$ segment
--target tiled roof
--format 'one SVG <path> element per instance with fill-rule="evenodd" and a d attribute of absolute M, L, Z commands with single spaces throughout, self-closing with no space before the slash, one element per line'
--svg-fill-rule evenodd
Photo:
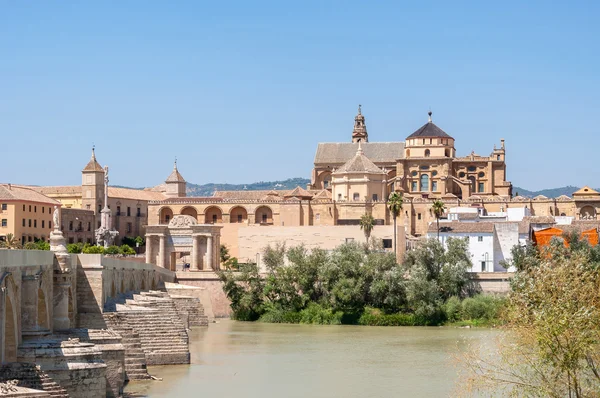
<path fill-rule="evenodd" d="M 463 222 L 453 221 L 451 222 L 446 222 L 440 223 L 440 233 L 492 233 L 494 228 L 494 223 L 490 222 Z M 437 233 L 437 224 L 434 222 L 428 225 L 428 233 Z"/>
<path fill-rule="evenodd" d="M 35 186 L 28 187 L 42 194 L 47 195 L 74 195 L 81 196 L 82 192 L 82 188 L 80 184 L 76 186 L 43 186 L 39 187 Z"/>
<path fill-rule="evenodd" d="M 532 199 L 537 201 L 541 200 L 546 200 L 549 198 L 543 195 L 538 195 L 536 196 Z"/>
<path fill-rule="evenodd" d="M 166 182 L 185 182 L 185 180 L 179 172 L 177 168 L 176 163 L 172 172 L 166 180 Z"/>
<path fill-rule="evenodd" d="M 334 174 L 353 173 L 385 174 L 382 170 L 373 163 L 368 157 L 364 155 L 361 145 L 359 143 L 359 148 L 354 157 L 347 161 L 343 166 L 338 169 L 334 171 Z"/>
<path fill-rule="evenodd" d="M 599 196 L 600 194 L 600 192 L 597 191 L 593 189 L 588 186 L 585 186 L 573 193 L 573 196 Z"/>
<path fill-rule="evenodd" d="M 162 193 L 148 190 L 141 190 L 125 188 L 118 188 L 108 186 L 108 194 L 109 198 L 118 198 L 144 201 L 163 200 L 166 198 Z"/>
<path fill-rule="evenodd" d="M 228 199 L 247 200 L 261 200 L 271 192 L 271 190 L 243 190 L 239 191 L 215 191 L 213 196 L 216 197 L 228 200 Z M 292 191 L 289 190 L 283 190 L 279 191 L 276 191 L 281 198 L 288 193 Z"/>
<path fill-rule="evenodd" d="M 104 171 L 103 169 L 97 161 L 95 156 L 95 152 L 93 148 L 92 150 L 92 155 L 90 160 L 86 166 L 84 167 L 83 171 L 92 171 L 96 172 L 100 171 L 100 172 Z"/>
<path fill-rule="evenodd" d="M 324 189 L 315 195 L 313 199 L 322 199 L 320 200 L 327 199 L 331 199 L 332 197 L 331 191 Z"/>
<path fill-rule="evenodd" d="M 453 138 L 445 132 L 432 122 L 428 122 L 409 136 L 408 135 L 407 139 L 414 138 L 427 138 L 432 137 Z"/>
<path fill-rule="evenodd" d="M 13 201 L 24 201 L 48 204 L 55 205 L 60 205 L 60 202 L 57 201 L 46 196 L 35 190 L 25 187 L 21 186 L 17 186 L 9 184 L 0 184 L 0 200 Z"/>
<path fill-rule="evenodd" d="M 172 198 L 168 198 L 160 201 L 164 204 L 184 204 L 205 203 L 222 202 L 223 200 L 222 198 L 210 197 L 174 197 Z"/>
<path fill-rule="evenodd" d="M 352 143 L 319 143 L 317 149 L 314 161 L 315 164 L 343 164 L 354 157 L 358 148 L 358 144 Z M 362 149 L 365 155 L 374 163 L 395 163 L 396 160 L 404 157 L 404 142 L 382 142 L 380 143 L 362 143 Z"/>
<path fill-rule="evenodd" d="M 306 198 L 312 198 L 313 194 L 302 188 L 298 186 L 295 189 L 288 193 L 284 195 L 287 199 L 289 197 Z"/>

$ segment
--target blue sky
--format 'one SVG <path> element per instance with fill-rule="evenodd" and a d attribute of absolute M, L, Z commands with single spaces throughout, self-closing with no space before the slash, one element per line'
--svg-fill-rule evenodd
<path fill-rule="evenodd" d="M 100 162 L 111 166 L 111 185 L 150 186 L 161 183 L 169 175 L 175 156 L 184 177 L 193 183 L 222 182 L 239 183 L 310 176 L 317 142 L 349 142 L 358 103 L 362 104 L 371 141 L 401 141 L 424 123 L 430 106 L 435 123 L 455 138 L 458 154 L 489 154 L 502 137 L 506 139 L 508 177 L 514 184 L 531 190 L 570 184 L 600 186 L 596 164 L 600 101 L 599 2 L 504 1 L 500 2 L 290 1 L 255 2 L 61 1 L 33 2 L 0 0 L 0 131 L 4 149 L 0 159 L 1 181 L 45 185 L 80 184 L 80 171 L 88 160 L 93 142 Z"/>

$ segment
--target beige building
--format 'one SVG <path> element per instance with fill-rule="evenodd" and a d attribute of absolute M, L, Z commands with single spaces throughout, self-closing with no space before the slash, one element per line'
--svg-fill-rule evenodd
<path fill-rule="evenodd" d="M 24 245 L 25 243 L 39 240 L 48 241 L 53 227 L 52 223 L 54 206 L 60 206 L 59 202 L 43 195 L 29 188 L 7 184 L 2 184 L 0 187 L 0 240 L 5 240 L 7 235 L 11 234 Z"/>

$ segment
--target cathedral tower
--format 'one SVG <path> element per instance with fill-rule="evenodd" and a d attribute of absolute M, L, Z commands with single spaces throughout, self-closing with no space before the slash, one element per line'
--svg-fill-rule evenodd
<path fill-rule="evenodd" d="M 85 209 L 94 211 L 96 215 L 96 221 L 100 222 L 100 212 L 105 204 L 103 202 L 105 196 L 104 179 L 104 171 L 96 159 L 94 147 L 92 151 L 91 159 L 82 171 L 82 208 Z"/>
<path fill-rule="evenodd" d="M 173 171 L 165 181 L 166 185 L 166 189 L 165 196 L 170 197 L 186 197 L 186 181 L 179 172 L 177 168 L 177 162 L 175 159 L 174 167 Z"/>
<path fill-rule="evenodd" d="M 354 130 L 353 128 L 352 139 L 352 143 L 364 142 L 368 142 L 368 135 L 365 122 L 365 118 L 361 112 L 361 104 L 358 108 L 358 113 L 355 117 Z"/>

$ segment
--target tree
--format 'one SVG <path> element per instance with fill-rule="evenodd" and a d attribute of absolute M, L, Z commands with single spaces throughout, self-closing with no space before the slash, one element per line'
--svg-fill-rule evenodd
<path fill-rule="evenodd" d="M 364 233 L 366 238 L 366 243 L 368 244 L 371 233 L 374 228 L 375 224 L 375 220 L 373 216 L 371 214 L 365 213 L 366 214 L 362 215 L 359 223 L 361 229 Z"/>
<path fill-rule="evenodd" d="M 439 241 L 440 228 L 439 225 L 439 221 L 442 215 L 444 214 L 445 210 L 445 205 L 441 200 L 437 199 L 433 202 L 432 206 L 432 210 L 436 218 L 437 228 L 437 237 Z"/>
<path fill-rule="evenodd" d="M 8 233 L 5 238 L 6 239 L 0 243 L 2 243 L 2 247 L 8 249 L 20 249 L 21 245 L 17 239 L 16 239 L 12 233 Z"/>
<path fill-rule="evenodd" d="M 505 316 L 508 332 L 497 343 L 495 349 L 486 355 L 476 347 L 463 358 L 468 370 L 465 376 L 468 386 L 482 392 L 487 390 L 496 394 L 506 391 L 515 396 L 546 397 L 597 397 L 600 387 L 600 277 L 597 250 L 585 242 L 571 242 L 569 248 L 563 244 L 551 245 L 539 255 L 535 253 L 526 254 L 524 250 L 520 254 L 535 256 L 529 260 L 520 260 L 521 265 L 511 282 L 512 290 L 508 298 Z"/>
<path fill-rule="evenodd" d="M 123 255 L 123 256 L 134 255 L 136 254 L 135 250 L 131 247 L 125 244 L 124 244 L 119 247 L 119 253 Z"/>
<path fill-rule="evenodd" d="M 229 250 L 227 246 L 225 244 L 221 244 L 220 247 L 220 260 L 223 264 L 227 262 L 230 258 Z"/>
<path fill-rule="evenodd" d="M 403 206 L 403 196 L 397 192 L 392 192 L 388 198 L 388 201 L 387 205 L 389 210 L 393 217 L 394 231 L 394 253 L 397 253 L 397 224 L 396 226 L 398 216 L 402 210 Z"/>

